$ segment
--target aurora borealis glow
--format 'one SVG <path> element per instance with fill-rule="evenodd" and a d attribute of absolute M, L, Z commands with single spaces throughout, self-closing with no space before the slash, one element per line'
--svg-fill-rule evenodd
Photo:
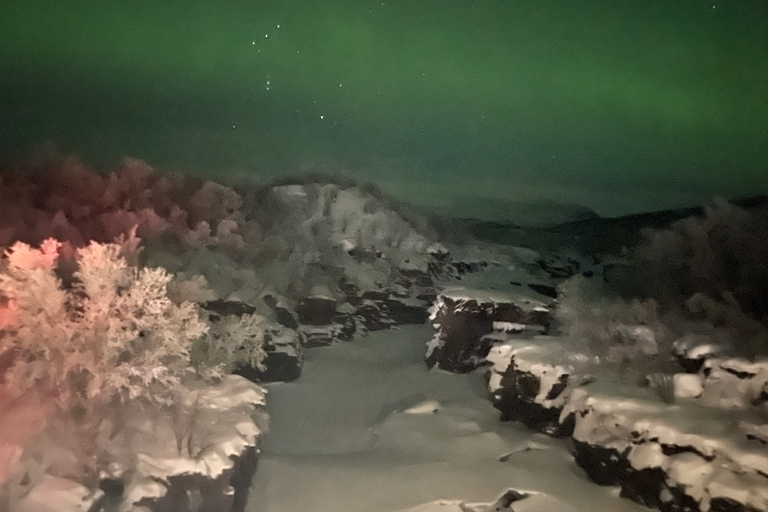
<path fill-rule="evenodd" d="M 249 172 L 261 180 L 308 170 L 326 170 L 376 182 L 405 200 L 441 206 L 503 203 L 506 199 L 584 204 L 606 216 L 703 202 L 715 195 L 738 196 L 768 193 L 768 1 L 719 2 L 652 0 L 638 2 L 492 1 L 326 1 L 216 2 L 194 0 L 155 2 L 8 0 L 0 8 L 0 160 L 28 156 L 35 146 L 48 139 L 100 166 L 108 166 L 129 154 L 158 167 L 205 174 Z"/>

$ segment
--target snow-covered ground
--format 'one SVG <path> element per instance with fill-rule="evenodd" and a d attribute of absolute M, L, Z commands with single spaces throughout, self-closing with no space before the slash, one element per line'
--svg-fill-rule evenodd
<path fill-rule="evenodd" d="M 437 500 L 455 500 L 490 503 L 509 488 L 544 493 L 521 510 L 640 512 L 648 509 L 617 496 L 616 489 L 596 485 L 575 465 L 565 442 L 533 432 L 517 422 L 501 423 L 489 399 L 482 373 L 457 374 L 427 369 L 423 361 L 425 342 L 434 335 L 430 326 L 409 326 L 307 351 L 303 374 L 297 382 L 266 384 L 269 394 L 270 432 L 266 436 L 249 500 L 247 512 L 390 512 L 406 510 Z M 443 506 L 433 504 L 428 510 L 461 510 L 456 502 L 445 501 Z"/>

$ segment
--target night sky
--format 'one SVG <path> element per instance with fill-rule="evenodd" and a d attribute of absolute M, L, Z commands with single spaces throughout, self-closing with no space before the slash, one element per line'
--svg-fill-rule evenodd
<path fill-rule="evenodd" d="M 276 176 L 319 170 L 377 183 L 396 197 L 469 215 L 502 217 L 506 201 L 579 203 L 608 216 L 702 203 L 717 195 L 733 197 L 768 193 L 768 0 L 718 2 L 690 0 L 609 1 L 534 0 L 476 1 L 404 0 L 147 1 L 5 0 L 0 7 L 0 161 L 28 158 L 46 140 L 103 170 L 114 166 L 126 155 L 144 159 L 155 168 L 211 176 L 247 173 L 264 183 Z"/>

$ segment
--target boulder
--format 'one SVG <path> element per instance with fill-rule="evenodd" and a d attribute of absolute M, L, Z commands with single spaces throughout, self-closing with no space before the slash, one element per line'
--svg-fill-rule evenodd
<path fill-rule="evenodd" d="M 419 299 L 404 298 L 391 296 L 382 302 L 387 310 L 391 319 L 394 323 L 399 325 L 408 324 L 415 324 L 420 325 L 425 323 L 429 318 L 429 304 Z"/>
<path fill-rule="evenodd" d="M 246 302 L 234 300 L 215 299 L 217 300 L 208 301 L 201 304 L 202 309 L 213 312 L 221 316 L 242 316 L 248 314 L 253 314 L 257 312 L 257 308 L 254 306 Z"/>
<path fill-rule="evenodd" d="M 360 319 L 364 327 L 369 331 L 375 331 L 388 329 L 396 323 L 391 317 L 387 308 L 383 301 L 378 301 L 367 299 L 363 299 L 360 304 L 356 307 L 356 314 Z"/>
<path fill-rule="evenodd" d="M 329 346 L 334 342 L 345 338 L 346 326 L 341 324 L 334 323 L 326 325 L 303 325 L 299 326 L 298 333 L 301 339 L 302 345 L 306 348 L 312 348 L 325 346 Z"/>
<path fill-rule="evenodd" d="M 298 320 L 295 313 L 286 305 L 283 299 L 273 294 L 263 294 L 262 299 L 272 310 L 278 323 L 287 328 L 295 330 L 298 326 Z"/>
<path fill-rule="evenodd" d="M 492 363 L 487 381 L 494 405 L 502 412 L 502 419 L 519 421 L 538 431 L 554 436 L 570 436 L 575 460 L 595 483 L 620 487 L 622 496 L 664 512 L 734 511 L 745 512 L 768 511 L 768 428 L 760 409 L 767 378 L 766 363 L 727 359 L 707 358 L 699 374 L 679 373 L 665 380 L 673 389 L 663 390 L 623 382 L 609 372 L 602 372 L 599 379 L 589 376 L 595 361 L 569 348 L 569 339 L 541 336 L 521 340 L 512 332 L 496 332 L 483 337 L 492 347 L 486 359 Z M 671 391 L 673 406 L 668 403 L 667 391 Z"/>

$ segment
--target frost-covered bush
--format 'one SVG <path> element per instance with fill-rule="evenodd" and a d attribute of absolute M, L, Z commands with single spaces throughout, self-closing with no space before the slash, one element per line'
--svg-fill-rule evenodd
<path fill-rule="evenodd" d="M 703 217 L 693 216 L 674 222 L 668 229 L 643 231 L 643 241 L 632 251 L 633 263 L 637 279 L 634 284 L 638 291 L 667 300 L 683 301 L 697 293 L 702 293 L 716 300 L 720 300 L 724 293 L 730 294 L 744 312 L 763 322 L 768 320 L 768 211 L 761 210 L 750 212 L 723 200 L 718 200 L 705 208 Z"/>
<path fill-rule="evenodd" d="M 7 361 L 2 375 L 8 389 L 19 395 L 33 388 L 49 390 L 63 406 L 74 401 L 88 401 L 98 396 L 126 400 L 142 398 L 163 403 L 171 399 L 168 394 L 190 369 L 189 350 L 193 341 L 207 333 L 207 325 L 199 319 L 196 305 L 191 303 L 174 304 L 167 296 L 166 287 L 173 277 L 163 269 L 137 268 L 127 265 L 120 245 L 93 243 L 76 251 L 77 269 L 69 286 L 65 288 L 56 273 L 59 242 L 49 238 L 38 249 L 19 242 L 6 252 L 5 267 L 0 275 L 0 291 L 4 300 L 2 332 L 4 357 Z"/>
<path fill-rule="evenodd" d="M 193 343 L 207 333 L 208 325 L 199 318 L 197 306 L 189 302 L 175 303 L 168 298 L 165 289 L 173 277 L 161 268 L 138 268 L 128 264 L 123 253 L 133 245 L 92 243 L 76 251 L 77 269 L 63 280 L 57 265 L 61 243 L 49 238 L 37 249 L 19 241 L 6 251 L 0 266 L 0 412 L 3 428 L 33 423 L 35 428 L 12 436 L 5 436 L 0 460 L 16 470 L 7 471 L 0 483 L 0 501 L 10 502 L 45 473 L 93 483 L 98 473 L 111 463 L 130 464 L 125 460 L 116 461 L 113 453 L 114 437 L 123 427 L 121 412 L 124 404 L 129 403 L 158 411 L 174 407 L 183 391 L 183 381 L 197 373 L 190 363 L 190 353 Z"/>
<path fill-rule="evenodd" d="M 711 205 L 706 207 L 703 216 L 692 216 L 672 223 L 668 229 L 643 231 L 644 240 L 631 253 L 631 277 L 624 291 L 634 295 L 657 298 L 666 310 L 677 312 L 696 324 L 686 326 L 685 330 L 708 336 L 734 353 L 751 357 L 768 353 L 768 244 L 768 210 L 762 209 L 748 211 L 723 200 L 717 200 Z"/>
<path fill-rule="evenodd" d="M 594 290 L 585 278 L 578 276 L 561 283 L 559 287 L 559 304 L 554 313 L 562 332 L 578 343 L 582 343 L 585 349 L 610 363 L 620 364 L 623 368 L 629 365 L 641 366 L 663 354 L 668 354 L 671 349 L 670 333 L 662 321 L 657 303 L 651 299 L 644 300 L 634 299 L 627 301 L 620 298 L 608 298 L 603 290 Z"/>
<path fill-rule="evenodd" d="M 243 366 L 264 370 L 263 360 L 267 357 L 264 348 L 264 317 L 257 314 L 245 314 L 239 317 L 228 316 L 212 324 L 208 333 L 193 344 L 191 353 L 192 357 L 192 363 L 202 371 L 204 376 L 208 378 L 215 378 L 231 372 Z"/>
<path fill-rule="evenodd" d="M 352 284 L 362 291 L 385 288 L 397 281 L 400 272 L 427 271 L 432 260 L 427 251 L 434 240 L 425 220 L 374 188 L 309 176 L 304 184 L 288 184 L 266 187 L 244 180 L 231 186 L 195 178 L 160 174 L 141 160 L 128 159 L 110 173 L 97 173 L 75 158 L 53 156 L 35 161 L 14 170 L 0 169 L 0 248 L 19 240 L 34 246 L 51 237 L 62 242 L 62 261 L 91 241 L 109 242 L 135 227 L 144 244 L 143 261 L 161 265 L 173 273 L 206 275 L 217 298 L 257 302 L 261 290 L 269 287 L 290 301 L 299 300 L 318 286 L 326 286 L 339 301 L 347 297 L 337 283 Z"/>

